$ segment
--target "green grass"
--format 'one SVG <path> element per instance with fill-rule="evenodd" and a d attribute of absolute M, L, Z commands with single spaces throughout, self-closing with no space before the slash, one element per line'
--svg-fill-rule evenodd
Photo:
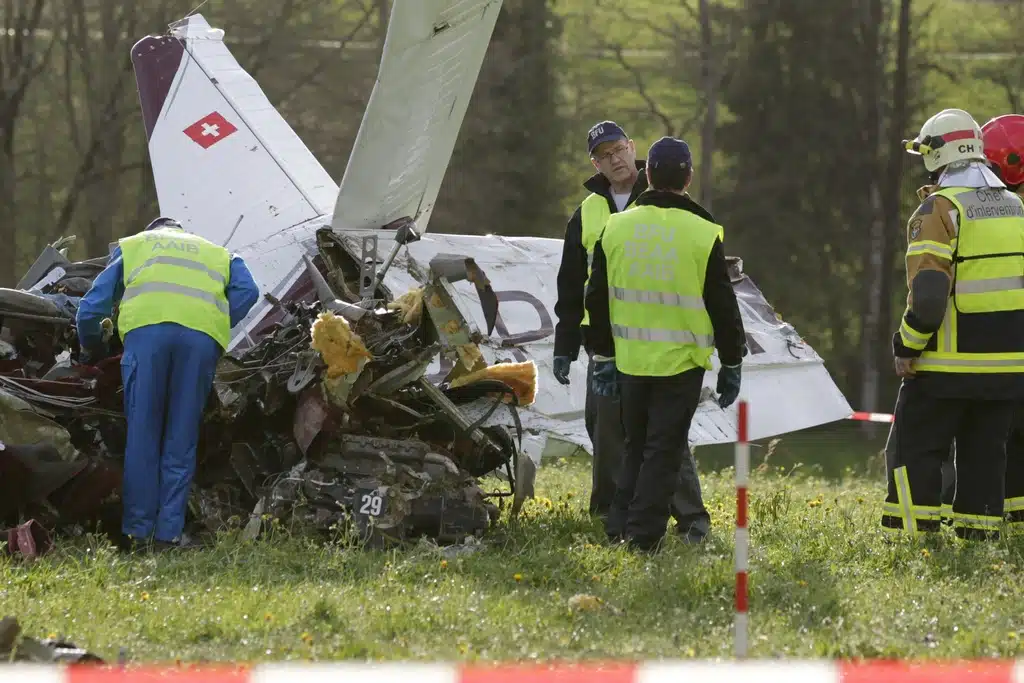
<path fill-rule="evenodd" d="M 61 634 L 111 659 L 124 646 L 131 660 L 246 660 L 312 659 L 521 660 L 730 656 L 734 581 L 732 551 L 734 496 L 731 469 L 704 475 L 706 499 L 714 521 L 713 540 L 699 548 L 674 543 L 653 559 L 604 546 L 599 528 L 584 513 L 590 475 L 585 460 L 546 463 L 539 476 L 539 498 L 529 503 L 522 521 L 496 529 L 478 552 L 452 553 L 425 544 L 403 552 L 374 552 L 311 544 L 279 530 L 276 536 L 249 546 L 227 534 L 215 549 L 173 557 L 126 558 L 81 538 L 31 566 L 0 561 L 0 611 L 18 616 L 29 635 Z M 990 545 L 960 543 L 947 532 L 925 540 L 886 536 L 877 526 L 881 487 L 876 480 L 847 476 L 837 481 L 801 476 L 770 461 L 752 476 L 751 642 L 753 656 L 982 657 L 1018 655 L 1024 622 L 1019 607 L 1024 596 L 1024 537 L 1019 535 Z M 591 594 L 602 601 L 593 611 L 573 610 L 570 600 L 576 594 Z"/>

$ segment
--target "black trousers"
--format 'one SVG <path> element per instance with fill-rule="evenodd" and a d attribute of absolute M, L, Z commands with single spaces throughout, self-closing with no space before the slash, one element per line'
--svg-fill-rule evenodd
<path fill-rule="evenodd" d="M 1006 445 L 1006 462 L 1004 496 L 1004 516 L 1012 523 L 1024 522 L 1024 406 L 1018 402 Z M 944 508 L 952 505 L 956 487 L 956 464 L 955 457 L 956 449 L 954 444 L 947 461 L 943 464 L 942 475 L 942 502 Z"/>
<path fill-rule="evenodd" d="M 643 377 L 619 373 L 622 424 L 625 437 L 625 453 L 617 479 L 616 491 L 606 524 L 606 530 L 611 539 L 623 537 L 640 548 L 654 548 L 664 536 L 684 454 L 693 459 L 686 447 L 690 426 L 698 404 L 704 375 L 703 367 L 666 377 Z"/>
<path fill-rule="evenodd" d="M 887 447 L 888 488 L 882 526 L 902 530 L 906 513 L 911 512 L 919 531 L 933 531 L 939 529 L 943 487 L 943 467 L 948 463 L 954 439 L 957 447 L 955 492 L 952 499 L 952 515 L 957 534 L 966 538 L 985 538 L 998 536 L 997 527 L 1003 516 L 1003 507 L 1007 436 L 1013 416 L 1014 403 L 1010 401 L 947 398 L 930 395 L 913 379 L 903 381 L 896 404 L 895 419 Z M 905 467 L 905 481 L 899 470 Z"/>
<path fill-rule="evenodd" d="M 593 447 L 592 470 L 592 486 L 588 512 L 606 521 L 612 505 L 616 489 L 616 478 L 621 470 L 625 449 L 625 439 L 620 398 L 596 395 L 592 393 L 590 381 L 593 371 L 593 360 L 588 365 L 585 413 L 585 424 Z M 683 451 L 680 461 L 675 490 L 670 503 L 670 514 L 676 520 L 678 533 L 689 542 L 700 542 L 710 531 L 710 516 L 703 502 L 698 472 L 688 441 L 684 439 L 682 443 Z"/>

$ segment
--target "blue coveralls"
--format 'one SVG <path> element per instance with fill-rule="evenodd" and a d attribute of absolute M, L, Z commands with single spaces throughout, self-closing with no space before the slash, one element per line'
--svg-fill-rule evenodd
<path fill-rule="evenodd" d="M 222 351 L 219 344 L 207 334 L 174 323 L 167 322 L 136 328 L 125 335 L 121 363 L 127 431 L 122 492 L 123 510 L 122 533 L 133 538 L 175 542 L 182 534 L 191 483 L 195 472 L 197 447 L 203 411 L 212 386 L 216 364 Z M 115 248 L 108 265 L 95 280 L 91 289 L 81 300 L 77 315 L 77 329 L 81 348 L 95 350 L 102 342 L 101 321 L 111 315 L 114 303 L 120 301 L 124 293 L 124 271 L 120 248 Z M 258 299 L 259 290 L 243 260 L 233 255 L 225 292 L 229 307 L 231 327 L 238 325 Z"/>

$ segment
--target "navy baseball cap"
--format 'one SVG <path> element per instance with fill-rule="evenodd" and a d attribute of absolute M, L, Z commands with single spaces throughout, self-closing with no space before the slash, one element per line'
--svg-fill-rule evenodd
<path fill-rule="evenodd" d="M 628 140 L 628 137 L 620 126 L 614 122 L 610 121 L 603 121 L 594 125 L 588 132 L 588 154 L 592 154 L 595 148 L 602 143 L 617 140 Z"/>
<path fill-rule="evenodd" d="M 166 217 L 159 217 L 146 226 L 145 231 L 156 229 L 163 227 L 168 227 L 183 228 L 177 220 Z"/>
<path fill-rule="evenodd" d="M 688 168 L 692 162 L 690 151 L 687 143 L 682 140 L 670 137 L 662 137 L 650 147 L 647 159 L 647 166 L 651 168 Z"/>

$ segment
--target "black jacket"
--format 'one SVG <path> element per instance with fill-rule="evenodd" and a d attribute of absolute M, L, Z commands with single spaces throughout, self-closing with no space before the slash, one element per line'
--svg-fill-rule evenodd
<path fill-rule="evenodd" d="M 717 240 L 710 254 L 706 270 L 703 296 L 705 306 L 713 325 L 715 344 L 722 364 L 733 366 L 741 363 L 745 348 L 745 333 L 735 293 L 731 283 L 723 243 Z M 604 356 L 615 356 L 609 312 L 607 264 L 600 239 L 595 247 L 590 279 L 585 296 L 590 326 L 588 337 L 593 353 Z M 691 212 L 713 222 L 709 214 L 687 196 L 663 191 L 647 190 L 636 200 L 636 206 L 652 205 L 661 208 L 678 209 Z"/>
<path fill-rule="evenodd" d="M 565 233 L 562 257 L 557 277 L 557 299 L 554 309 L 558 321 L 555 328 L 554 356 L 568 356 L 572 361 L 577 359 L 581 343 L 588 346 L 581 328 L 584 311 L 584 291 L 587 275 L 587 254 L 582 242 L 581 207 L 577 207 L 568 222 Z M 612 213 L 619 212 L 612 196 L 609 180 L 597 172 L 582 185 L 590 192 L 604 196 Z M 636 165 L 639 173 L 627 205 L 631 205 L 647 187 L 645 160 L 637 160 Z"/>

